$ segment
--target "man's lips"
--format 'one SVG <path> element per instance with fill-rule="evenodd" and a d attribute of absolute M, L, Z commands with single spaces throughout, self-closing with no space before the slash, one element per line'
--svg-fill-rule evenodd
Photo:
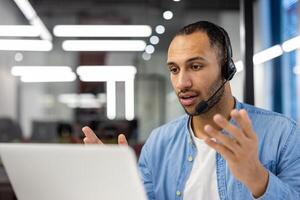
<path fill-rule="evenodd" d="M 195 93 L 181 93 L 183 94 L 179 94 L 179 99 L 180 103 L 184 106 L 190 106 L 194 104 L 195 104 L 196 100 L 198 95 Z"/>
<path fill-rule="evenodd" d="M 183 99 L 185 98 L 180 98 L 180 103 L 184 106 L 190 106 L 194 104 L 196 100 L 196 97 L 190 97 L 192 98 Z"/>

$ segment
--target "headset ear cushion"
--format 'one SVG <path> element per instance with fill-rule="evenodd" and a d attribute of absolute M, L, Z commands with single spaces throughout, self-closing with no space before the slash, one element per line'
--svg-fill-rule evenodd
<path fill-rule="evenodd" d="M 232 49 L 229 37 L 226 31 L 221 27 L 217 26 L 217 27 L 220 31 L 222 34 L 224 38 L 224 47 L 226 50 L 226 61 L 222 69 L 223 71 L 223 75 L 226 80 L 231 80 L 236 72 L 237 71 L 234 63 L 232 59 Z"/>
<path fill-rule="evenodd" d="M 227 65 L 227 70 L 225 70 L 226 72 L 226 74 L 224 74 L 225 76 L 224 78 L 229 81 L 230 80 L 231 80 L 236 72 L 236 68 L 234 63 L 232 59 L 231 58 Z"/>

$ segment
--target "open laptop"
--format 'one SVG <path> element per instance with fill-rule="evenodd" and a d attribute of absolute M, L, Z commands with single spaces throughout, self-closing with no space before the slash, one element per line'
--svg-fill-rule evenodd
<path fill-rule="evenodd" d="M 135 155 L 132 149 L 126 146 L 108 145 L 88 145 L 54 144 L 14 144 L 0 143 L 0 155 L 5 168 L 18 200 L 147 200 L 138 172 Z"/>

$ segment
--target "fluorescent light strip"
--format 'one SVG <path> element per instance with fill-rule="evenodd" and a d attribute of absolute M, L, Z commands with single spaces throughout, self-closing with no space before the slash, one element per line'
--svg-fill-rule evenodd
<path fill-rule="evenodd" d="M 100 104 L 95 97 L 95 95 L 91 94 L 81 94 L 78 99 L 79 103 L 79 107 L 82 108 L 99 108 L 101 107 Z"/>
<path fill-rule="evenodd" d="M 40 31 L 37 27 L 29 25 L 0 25 L 0 36 L 3 37 L 37 37 L 40 35 Z"/>
<path fill-rule="evenodd" d="M 253 62 L 255 65 L 263 63 L 272 59 L 281 55 L 282 55 L 283 51 L 280 45 L 276 45 L 272 47 L 255 54 L 253 57 Z"/>
<path fill-rule="evenodd" d="M 11 74 L 15 76 L 40 75 L 45 75 L 54 76 L 58 74 L 67 74 L 72 72 L 71 68 L 67 66 L 13 66 L 11 70 Z"/>
<path fill-rule="evenodd" d="M 296 36 L 298 37 L 295 37 L 291 39 L 286 41 L 282 44 L 282 48 L 285 52 L 289 52 L 294 50 L 300 47 L 300 36 Z"/>
<path fill-rule="evenodd" d="M 35 11 L 31 5 L 28 0 L 14 0 L 14 1 L 17 5 L 24 15 L 28 20 L 31 20 L 37 16 L 36 12 Z"/>
<path fill-rule="evenodd" d="M 70 103 L 74 103 L 78 102 L 78 99 L 82 98 L 86 98 L 90 99 L 94 97 L 94 95 L 90 93 L 78 94 L 71 93 L 67 94 L 61 94 L 58 96 L 58 100 L 60 103 L 64 103 L 66 104 Z"/>
<path fill-rule="evenodd" d="M 147 25 L 58 25 L 54 27 L 53 32 L 55 36 L 60 37 L 148 37 L 151 35 L 152 31 L 151 27 Z"/>
<path fill-rule="evenodd" d="M 136 73 L 136 68 L 133 66 L 79 66 L 76 71 L 79 76 L 80 76 L 80 80 L 86 82 L 96 82 L 115 81 L 125 81 L 133 79 Z"/>
<path fill-rule="evenodd" d="M 90 93 L 84 93 L 82 94 L 62 94 L 58 96 L 58 100 L 59 102 L 67 105 L 68 107 L 73 108 L 99 108 L 102 106 L 102 102 L 98 101 L 100 100 L 94 97 L 96 96 Z"/>
<path fill-rule="evenodd" d="M 50 41 L 44 40 L 24 40 L 18 39 L 20 40 L 10 39 L 0 39 L 0 50 L 11 51 L 51 51 L 53 47 L 52 43 Z"/>
<path fill-rule="evenodd" d="M 30 21 L 31 25 L 32 25 L 38 28 L 38 30 L 39 28 L 41 33 L 40 35 L 41 39 L 46 40 L 50 40 L 48 41 L 52 40 L 52 36 L 44 24 L 39 17 L 38 17 L 34 18 L 34 19 Z"/>
<path fill-rule="evenodd" d="M 281 45 L 283 46 L 277 45 L 276 45 L 272 47 L 258 53 L 254 54 L 253 59 L 254 65 L 262 64 L 262 63 L 270 60 L 281 55 L 282 55 L 283 51 L 288 52 L 295 50 L 299 48 L 300 48 L 300 35 L 298 36 L 293 38 L 286 41 Z M 237 73 L 238 73 L 244 70 L 244 66 L 242 61 L 236 61 L 235 64 L 237 69 Z M 300 68 L 296 66 L 293 70 L 295 74 L 300 74 Z"/>
<path fill-rule="evenodd" d="M 21 77 L 21 81 L 26 82 L 71 82 L 75 80 L 76 78 L 76 74 L 72 72 L 71 68 L 66 66 L 13 66 L 11 70 L 11 74 L 15 76 L 19 76 Z"/>
<path fill-rule="evenodd" d="M 113 73 L 105 73 L 99 76 L 98 74 L 98 76 L 94 74 L 89 75 L 85 75 L 79 76 L 80 80 L 83 82 L 98 82 L 115 81 L 126 81 L 130 80 L 134 78 L 134 76 L 128 75 L 122 76 L 122 74 L 118 75 L 113 75 Z"/>
<path fill-rule="evenodd" d="M 83 66 L 79 66 L 76 71 L 77 71 L 78 75 L 84 75 L 87 73 L 96 74 L 102 76 L 103 73 L 107 73 L 114 74 L 115 72 L 115 76 L 118 73 L 123 74 L 121 75 L 126 76 L 126 74 L 129 74 L 134 75 L 136 72 L 136 67 L 134 66 L 126 65 L 122 66 L 108 65 L 90 66 L 81 65 Z"/>
<path fill-rule="evenodd" d="M 116 81 L 126 81 L 130 80 L 134 78 L 134 76 L 128 75 L 126 75 L 122 77 L 122 74 L 118 75 L 113 75 L 113 73 L 105 73 L 99 76 L 95 75 L 85 75 L 79 76 L 80 80 L 83 82 L 99 82 Z"/>
<path fill-rule="evenodd" d="M 106 82 L 107 102 L 107 118 L 112 120 L 116 118 L 116 82 L 114 81 L 108 81 Z"/>
<path fill-rule="evenodd" d="M 146 44 L 143 40 L 67 40 L 63 42 L 62 47 L 65 51 L 144 51 Z"/>
<path fill-rule="evenodd" d="M 14 1 L 19 8 L 27 19 L 31 25 L 32 25 L 40 29 L 40 35 L 41 39 L 46 40 L 52 40 L 52 36 L 42 21 L 41 21 L 36 12 L 29 2 L 28 0 L 14 0 Z"/>
<path fill-rule="evenodd" d="M 125 118 L 128 120 L 133 120 L 134 118 L 134 79 L 130 80 L 125 82 Z"/>
<path fill-rule="evenodd" d="M 75 73 L 71 72 L 63 74 L 57 74 L 54 76 L 52 75 L 50 76 L 46 74 L 42 75 L 37 75 L 33 74 L 31 75 L 27 75 L 21 76 L 21 81 L 24 82 L 30 82 L 34 83 L 39 82 L 72 82 L 76 80 L 76 76 Z"/>
<path fill-rule="evenodd" d="M 79 66 L 77 69 L 77 73 L 82 81 L 107 81 L 107 117 L 110 119 L 114 119 L 116 114 L 115 107 L 116 100 L 115 93 L 116 92 L 115 85 L 116 81 L 125 81 L 125 118 L 128 120 L 134 120 L 134 79 L 136 72 L 136 68 L 133 66 Z"/>

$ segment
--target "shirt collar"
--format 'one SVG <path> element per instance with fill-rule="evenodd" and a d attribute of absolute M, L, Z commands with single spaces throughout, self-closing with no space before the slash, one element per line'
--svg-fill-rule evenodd
<path fill-rule="evenodd" d="M 193 131 L 192 128 L 191 122 L 192 118 L 189 114 L 188 117 L 188 119 L 186 125 L 188 131 L 189 139 L 188 138 L 189 143 L 193 143 L 191 144 L 195 145 L 195 142 L 193 137 L 195 137 L 192 131 Z M 242 104 L 234 97 L 234 109 L 240 110 L 242 108 Z M 236 124 L 235 123 L 233 120 L 234 119 L 230 119 L 230 123 Z M 223 130 L 222 131 L 223 133 Z"/>

